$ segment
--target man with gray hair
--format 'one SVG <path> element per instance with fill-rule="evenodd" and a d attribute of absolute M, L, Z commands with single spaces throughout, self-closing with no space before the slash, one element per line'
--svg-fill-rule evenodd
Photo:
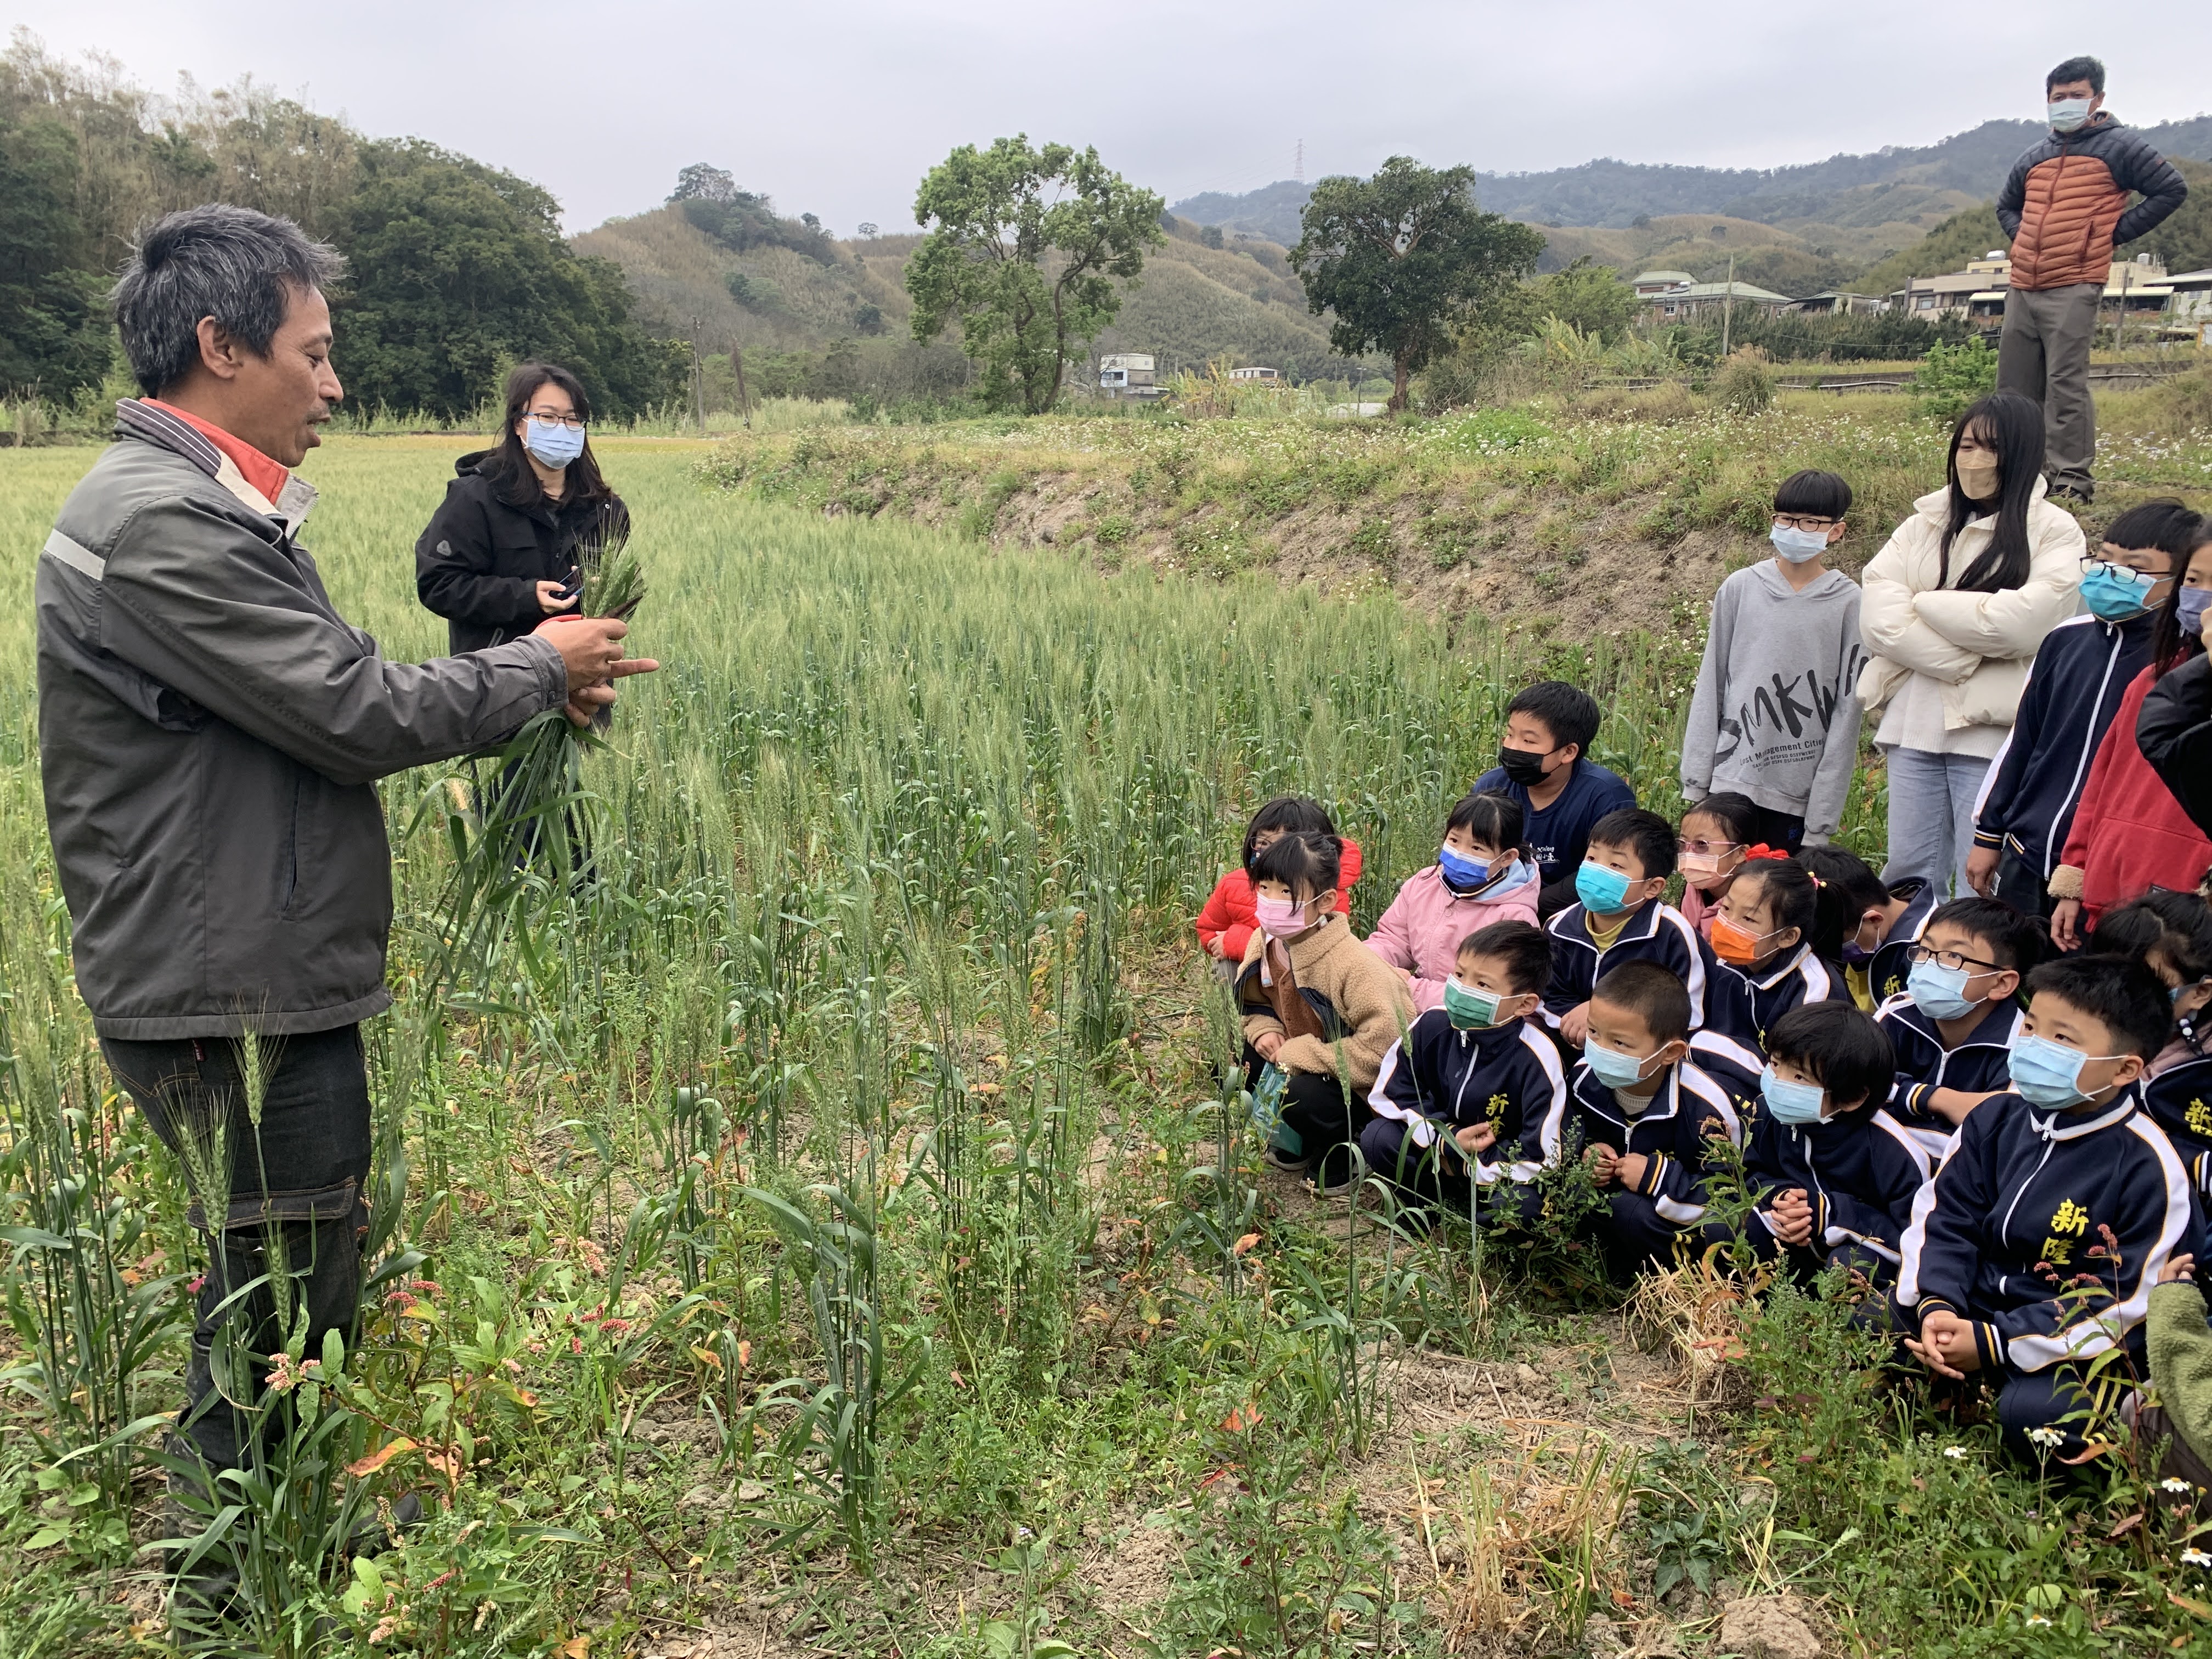
<path fill-rule="evenodd" d="M 192 1219 L 211 1237 L 176 1449 L 217 1472 L 254 1462 L 250 1416 L 226 1401 L 255 1398 L 268 1360 L 291 1334 L 276 1307 L 304 1313 L 309 1358 L 331 1329 L 351 1338 L 358 1312 L 372 1144 L 362 1022 L 388 1006 L 385 959 L 392 908 L 389 850 L 376 780 L 499 743 L 549 708 L 583 724 L 613 700 L 612 681 L 658 665 L 623 657 L 622 622 L 565 619 L 495 648 L 416 665 L 392 662 L 337 612 L 298 535 L 315 492 L 294 473 L 341 397 L 324 288 L 342 274 L 339 257 L 287 221 L 229 206 L 173 213 L 148 229 L 112 296 L 123 343 L 143 397 L 118 404 L 119 434 L 63 505 L 36 573 L 40 738 L 49 830 L 74 929 L 74 972 L 110 1065 L 163 1139 L 203 1165 Z M 290 1280 L 280 1298 L 265 1274 Z"/>

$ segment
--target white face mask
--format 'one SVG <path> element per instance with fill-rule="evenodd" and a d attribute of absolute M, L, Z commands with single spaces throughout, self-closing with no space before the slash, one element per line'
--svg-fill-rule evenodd
<path fill-rule="evenodd" d="M 1771 540 L 1779 557 L 1791 563 L 1802 563 L 1818 556 L 1827 550 L 1829 544 L 1827 533 L 1820 531 L 1807 531 L 1793 526 L 1777 525 L 1771 530 Z"/>
<path fill-rule="evenodd" d="M 2049 123 L 2055 131 L 2063 133 L 2076 131 L 2089 119 L 2092 100 L 2087 99 L 2051 100 L 2047 106 Z"/>

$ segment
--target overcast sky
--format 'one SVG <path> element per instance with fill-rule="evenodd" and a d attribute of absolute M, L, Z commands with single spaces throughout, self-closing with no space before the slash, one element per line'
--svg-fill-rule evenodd
<path fill-rule="evenodd" d="M 167 91 L 180 70 L 216 85 L 244 71 L 379 136 L 418 135 L 532 178 L 561 198 L 572 231 L 659 204 L 683 164 L 705 160 L 846 235 L 861 221 L 909 229 L 915 181 L 953 146 L 1016 132 L 1097 147 L 1109 165 L 1175 200 L 1204 190 L 1242 191 L 1290 175 L 1303 138 L 1306 175 L 1368 171 L 1391 153 L 1495 170 L 1548 169 L 1607 155 L 1634 161 L 1762 167 L 1939 138 L 1991 118 L 2036 114 L 2046 68 L 2085 50 L 2109 64 L 2112 108 L 2132 123 L 2190 116 L 2212 106 L 2212 4 L 2136 8 L 2028 0 L 1956 9 L 1889 3 L 1808 8 L 1729 0 L 1689 8 L 1638 0 L 1563 0 L 1511 6 L 1455 0 L 1279 0 L 1264 9 L 1132 0 L 1104 8 L 1042 5 L 1032 0 L 868 0 L 735 6 L 698 0 L 448 0 L 282 6 L 226 0 L 0 0 L 0 17 L 66 53 L 112 52 L 136 81 Z"/>

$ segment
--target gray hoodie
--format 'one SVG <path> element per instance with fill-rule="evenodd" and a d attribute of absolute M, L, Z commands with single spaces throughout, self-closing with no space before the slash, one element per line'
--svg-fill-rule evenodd
<path fill-rule="evenodd" d="M 1739 792 L 1768 810 L 1803 817 L 1808 838 L 1826 839 L 1837 828 L 1856 761 L 1861 710 L 1855 690 L 1864 653 L 1859 629 L 1860 589 L 1847 575 L 1831 570 L 1795 592 L 1771 557 L 1727 577 L 1714 598 L 1709 635 L 1682 744 L 1681 775 L 1686 796 L 1694 801 L 1711 793 Z"/>

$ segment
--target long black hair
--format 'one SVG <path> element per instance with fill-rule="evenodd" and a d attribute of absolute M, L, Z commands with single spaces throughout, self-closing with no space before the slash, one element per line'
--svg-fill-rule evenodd
<path fill-rule="evenodd" d="M 576 414 L 588 423 L 591 418 L 589 398 L 580 379 L 566 368 L 550 363 L 526 361 L 511 371 L 505 382 L 503 428 L 501 442 L 477 468 L 498 487 L 501 494 L 520 505 L 535 506 L 544 495 L 517 429 L 538 391 L 550 382 L 568 394 Z M 564 512 L 613 502 L 617 499 L 598 467 L 587 434 L 585 446 L 575 460 L 568 464 L 561 506 Z"/>
<path fill-rule="evenodd" d="M 2212 520 L 2198 518 L 2193 532 L 2188 537 L 2189 550 L 2177 554 L 2175 575 L 2160 611 L 2154 630 L 2151 661 L 2154 678 L 2160 678 L 2206 647 L 2201 634 L 2192 635 L 2181 629 L 2179 615 L 2180 600 L 2188 568 L 2196 553 L 2212 541 Z"/>
<path fill-rule="evenodd" d="M 1794 927 L 1798 931 L 1796 944 L 1810 945 L 1814 955 L 1829 963 L 1839 959 L 1844 938 L 1855 917 L 1848 894 L 1841 886 L 1823 881 L 1794 858 L 1751 859 L 1737 868 L 1735 892 L 1747 889 L 1764 897 L 1776 931 Z"/>
<path fill-rule="evenodd" d="M 1947 457 L 1949 503 L 1946 526 L 1941 541 L 1938 587 L 1948 586 L 1951 549 L 1955 538 L 1982 509 L 1966 495 L 1959 483 L 1956 457 L 1961 439 L 1971 432 L 1996 453 L 1999 466 L 1999 503 L 1989 544 L 1960 576 L 1956 591 L 1992 592 L 2021 587 L 2029 574 L 2031 558 L 2027 519 L 2045 458 L 2045 416 L 2040 405 L 2020 392 L 1997 392 L 1976 402 L 1958 419 Z"/>

